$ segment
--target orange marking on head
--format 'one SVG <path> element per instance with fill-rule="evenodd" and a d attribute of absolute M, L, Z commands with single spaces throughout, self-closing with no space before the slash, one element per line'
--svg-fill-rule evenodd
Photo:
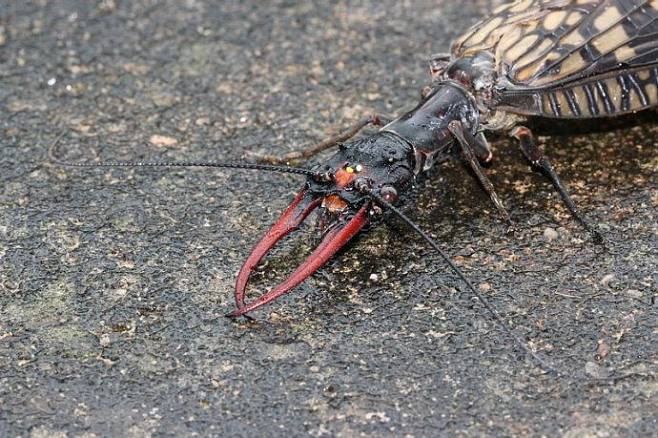
<path fill-rule="evenodd" d="M 355 179 L 356 175 L 353 170 L 351 173 L 344 169 L 339 169 L 335 175 L 335 181 L 337 185 L 341 188 L 345 187 L 349 184 Z"/>

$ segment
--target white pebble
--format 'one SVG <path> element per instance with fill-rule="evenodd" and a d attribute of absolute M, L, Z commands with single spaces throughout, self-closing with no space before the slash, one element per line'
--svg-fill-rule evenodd
<path fill-rule="evenodd" d="M 625 295 L 626 295 L 631 298 L 637 299 L 641 299 L 643 298 L 643 294 L 641 291 L 633 289 L 630 289 L 625 291 Z"/>
<path fill-rule="evenodd" d="M 546 240 L 550 242 L 558 238 L 558 234 L 556 230 L 550 227 L 547 227 L 544 231 L 543 235 Z"/>
<path fill-rule="evenodd" d="M 611 282 L 615 279 L 615 275 L 613 274 L 607 274 L 600 280 L 600 284 L 604 286 L 608 286 L 610 282 Z"/>

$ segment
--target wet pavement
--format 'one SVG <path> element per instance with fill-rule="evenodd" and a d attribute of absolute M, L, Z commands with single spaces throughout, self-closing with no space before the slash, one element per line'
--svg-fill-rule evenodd
<path fill-rule="evenodd" d="M 658 276 L 658 116 L 646 114 L 588 134 L 557 126 L 540 138 L 584 214 L 605 235 L 607 247 L 597 246 L 569 216 L 547 181 L 529 168 L 510 139 L 494 138 L 495 162 L 487 171 L 510 212 L 518 230 L 511 235 L 474 180 L 458 162 L 441 166 L 405 198 L 404 210 L 439 242 L 528 344 L 570 375 L 557 377 L 543 372 L 519 350 L 450 271 L 404 224 L 394 218 L 362 235 L 319 273 L 286 297 L 255 313 L 253 322 L 223 318 L 233 307 L 232 284 L 252 245 L 291 200 L 303 182 L 296 176 L 208 169 L 72 169 L 48 163 L 47 148 L 66 160 L 237 160 L 249 153 L 282 153 L 316 141 L 370 112 L 396 113 L 413 106 L 427 81 L 426 60 L 430 53 L 446 50 L 451 40 L 499 2 L 399 1 L 160 1 L 0 1 L 0 421 L 1 436 L 135 436 L 162 435 L 301 436 L 555 435 L 580 436 L 648 435 L 657 428 L 656 335 Z M 284 277 L 309 251 L 315 235 L 312 222 L 275 252 L 255 276 L 253 295 Z"/>

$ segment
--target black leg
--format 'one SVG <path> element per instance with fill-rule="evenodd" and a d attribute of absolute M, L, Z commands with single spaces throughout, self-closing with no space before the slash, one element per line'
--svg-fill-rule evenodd
<path fill-rule="evenodd" d="M 448 128 L 458 141 L 464 157 L 468 162 L 475 173 L 484 189 L 490 197 L 502 217 L 512 226 L 512 222 L 508 213 L 494 189 L 493 185 L 487 176 L 485 175 L 476 155 L 476 150 L 479 149 L 477 140 L 465 129 L 459 121 L 451 121 Z"/>
<path fill-rule="evenodd" d="M 490 146 L 483 132 L 480 132 L 475 138 L 474 146 L 474 150 L 480 163 L 488 163 L 492 160 L 493 156 Z"/>
<path fill-rule="evenodd" d="M 521 126 L 517 126 L 509 134 L 519 140 L 520 146 L 523 153 L 532 165 L 542 170 L 559 193 L 564 203 L 571 214 L 593 237 L 597 243 L 602 243 L 604 238 L 581 216 L 569 194 L 567 189 L 561 181 L 550 162 L 544 155 L 537 145 L 531 132 L 528 128 Z"/>
<path fill-rule="evenodd" d="M 363 118 L 345 130 L 322 141 L 298 151 L 291 152 L 281 156 L 250 154 L 249 155 L 259 161 L 274 164 L 279 164 L 310 157 L 339 144 L 349 139 L 355 135 L 363 128 L 368 125 L 383 126 L 391 122 L 387 117 L 375 114 Z"/>

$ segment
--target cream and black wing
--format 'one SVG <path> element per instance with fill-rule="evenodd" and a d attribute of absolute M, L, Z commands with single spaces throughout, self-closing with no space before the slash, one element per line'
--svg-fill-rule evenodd
<path fill-rule="evenodd" d="M 493 55 L 497 77 L 494 89 L 498 106 L 512 112 L 523 114 L 563 118 L 579 118 L 617 115 L 640 110 L 658 105 L 658 0 L 522 0 L 499 7 L 491 17 L 477 24 L 452 46 L 452 59 L 464 58 L 486 51 Z"/>

